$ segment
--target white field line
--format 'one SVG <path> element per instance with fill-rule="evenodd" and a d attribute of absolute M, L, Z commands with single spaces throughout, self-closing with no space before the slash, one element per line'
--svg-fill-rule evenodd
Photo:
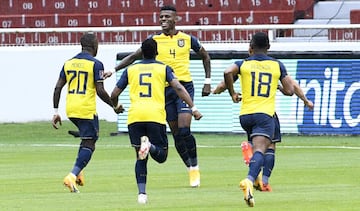
<path fill-rule="evenodd" d="M 0 147 L 20 147 L 18 146 L 27 147 L 79 147 L 79 145 L 77 144 L 25 144 L 18 144 L 0 143 Z M 277 145 L 277 148 L 301 149 L 315 149 L 313 148 L 320 149 L 349 149 L 360 150 L 360 147 L 346 146 L 286 146 L 282 145 L 282 146 Z M 96 147 L 103 148 L 131 148 L 130 144 L 104 144 L 100 144 Z M 202 148 L 241 148 L 240 145 L 221 146 L 209 145 L 197 145 L 197 147 Z M 173 145 L 169 144 L 170 147 L 173 147 Z"/>

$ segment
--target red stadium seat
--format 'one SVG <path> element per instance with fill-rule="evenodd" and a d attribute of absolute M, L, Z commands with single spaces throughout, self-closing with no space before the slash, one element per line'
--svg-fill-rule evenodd
<path fill-rule="evenodd" d="M 99 40 L 100 42 L 107 43 L 123 43 L 140 42 L 147 38 L 153 32 L 149 32 L 141 31 L 143 32 L 138 32 L 134 31 L 136 32 L 107 32 L 103 34 L 105 35 L 100 34 L 100 36 L 98 33 Z"/>
<path fill-rule="evenodd" d="M 113 7 L 117 9 L 115 10 L 120 13 L 121 12 L 125 13 L 142 12 L 159 12 L 160 8 L 165 5 L 171 5 L 175 2 L 172 0 L 123 0 L 121 1 L 113 1 Z"/>
<path fill-rule="evenodd" d="M 193 12 L 204 11 L 214 12 L 217 11 L 221 11 L 240 10 L 239 5 L 237 1 L 217 0 L 219 1 L 177 1 L 176 8 L 178 12 L 185 12 L 189 11 Z M 241 3 L 242 5 L 242 0 Z"/>
<path fill-rule="evenodd" d="M 1 8 L 0 10 L 2 15 L 8 15 L 15 14 L 13 15 L 27 14 L 44 13 L 44 10 L 42 9 L 43 1 L 35 0 L 13 0 L 11 1 L 5 1 L 1 2 Z M 4 12 L 3 10 L 2 8 L 4 8 Z"/>
<path fill-rule="evenodd" d="M 295 2 L 295 10 L 296 14 L 299 18 L 308 19 L 314 18 L 313 17 L 313 9 L 315 2 L 318 2 L 314 0 L 299 0 L 297 1 L 292 1 L 290 2 Z"/>
<path fill-rule="evenodd" d="M 206 12 L 192 12 L 178 13 L 181 18 L 177 25 L 236 25 L 259 24 L 280 24 L 293 23 L 294 19 L 294 10 L 289 10 L 273 11 L 240 11 Z"/>
<path fill-rule="evenodd" d="M 0 15 L 1 28 L 21 28 L 26 27 L 25 20 L 26 15 Z"/>
<path fill-rule="evenodd" d="M 77 0 L 79 1 L 71 0 L 48 0 L 44 1 L 40 0 L 14 0 L 12 1 L 6 1 L 6 3 L 2 3 L 1 10 L 2 14 L 41 14 L 64 13 L 80 13 L 99 12 L 120 11 L 116 8 L 113 5 L 114 0 L 110 1 L 106 0 Z"/>
<path fill-rule="evenodd" d="M 360 24 L 360 10 L 351 10 L 350 13 L 350 23 L 353 24 Z"/>
<path fill-rule="evenodd" d="M 159 22 L 159 13 L 152 13 L 83 13 L 67 14 L 63 13 L 59 14 L 38 14 L 16 15 L 7 16 L 1 15 L 0 20 L 2 24 L 2 28 L 16 28 L 20 27 L 33 28 L 56 27 L 104 27 L 127 26 L 158 26 Z M 233 25 L 260 24 L 280 24 L 293 23 L 294 19 L 294 14 L 293 10 L 284 10 L 280 11 L 238 11 L 198 12 L 178 12 L 180 18 L 178 25 Z"/>
<path fill-rule="evenodd" d="M 212 30 L 210 31 L 197 31 L 199 32 L 188 31 L 187 33 L 191 34 L 198 37 L 200 41 L 221 41 L 228 42 L 236 40 L 239 41 L 249 41 L 254 33 L 261 31 L 265 32 L 267 31 L 261 30 L 216 30 Z"/>
<path fill-rule="evenodd" d="M 241 0 L 240 3 L 237 8 L 231 7 L 230 11 L 231 10 L 236 10 L 243 11 L 252 10 L 256 11 L 273 10 L 293 10 L 295 7 L 295 2 L 297 2 L 298 1 L 291 2 L 293 1 L 279 0 Z"/>
<path fill-rule="evenodd" d="M 23 46 L 30 45 L 34 43 L 38 43 L 39 40 L 38 33 L 12 33 L 7 35 L 9 36 L 7 37 L 9 44 L 13 44 L 19 46 Z"/>
<path fill-rule="evenodd" d="M 318 0 L 302 0 L 300 1 L 294 1 L 295 6 L 296 4 L 295 9 L 298 10 L 306 10 L 310 8 L 314 8 L 313 7 L 316 2 L 318 2 Z"/>
<path fill-rule="evenodd" d="M 54 27 L 55 25 L 55 18 L 53 14 L 45 15 L 40 15 L 28 14 L 26 15 L 25 16 L 25 27 L 28 28 L 43 28 Z"/>
<path fill-rule="evenodd" d="M 360 29 L 329 29 L 328 38 L 329 40 L 338 41 L 349 41 L 360 40 Z"/>
<path fill-rule="evenodd" d="M 50 32 L 46 33 L 41 33 L 41 43 L 45 43 L 50 45 L 54 44 L 54 45 L 63 43 L 72 44 L 77 44 L 81 41 L 80 40 L 82 33 L 78 32 Z"/>
<path fill-rule="evenodd" d="M 148 13 L 142 12 L 144 13 L 120 13 L 120 25 L 118 26 L 150 26 L 159 25 L 159 17 L 158 13 L 154 12 Z"/>
<path fill-rule="evenodd" d="M 89 14 L 55 14 L 55 26 L 53 27 L 86 27 L 91 26 L 91 15 Z"/>

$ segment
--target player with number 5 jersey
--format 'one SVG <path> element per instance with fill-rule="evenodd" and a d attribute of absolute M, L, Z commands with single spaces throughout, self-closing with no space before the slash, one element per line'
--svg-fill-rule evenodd
<path fill-rule="evenodd" d="M 195 107 L 189 94 L 176 78 L 170 66 L 164 64 L 156 60 L 157 50 L 157 42 L 150 38 L 142 42 L 142 49 L 143 59 L 124 70 L 111 95 L 111 98 L 114 105 L 118 105 L 118 97 L 129 84 L 129 94 L 131 103 L 128 114 L 128 122 L 127 120 L 129 135 L 131 144 L 135 149 L 137 156 L 135 167 L 135 172 L 138 189 L 138 203 L 143 204 L 147 203 L 147 196 L 146 191 L 148 154 L 159 163 L 163 163 L 166 161 L 168 152 L 168 143 L 166 131 L 165 93 L 166 83 L 176 92 L 176 94 L 190 106 L 194 117 L 197 121 L 202 117 L 201 113 Z"/>
<path fill-rule="evenodd" d="M 164 6 L 160 9 L 159 22 L 162 29 L 161 33 L 149 36 L 156 41 L 158 45 L 158 54 L 155 59 L 170 66 L 173 70 L 180 83 L 184 86 L 194 101 L 195 90 L 190 71 L 190 54 L 192 49 L 202 60 L 205 73 L 205 78 L 201 96 L 208 96 L 211 92 L 211 73 L 210 56 L 196 37 L 177 30 L 175 27 L 178 17 L 175 6 Z M 195 138 L 191 132 L 191 128 L 192 112 L 188 104 L 178 97 L 175 92 L 171 87 L 166 87 L 166 119 L 171 130 L 174 140 L 176 150 L 187 168 L 189 176 L 189 182 L 191 187 L 200 187 L 200 172 L 198 163 L 197 148 Z M 136 60 L 141 58 L 142 52 L 140 47 L 136 52 L 132 53 L 127 56 L 115 67 L 115 72 L 127 66 Z M 109 77 L 113 74 L 110 72 L 106 72 L 104 77 Z"/>

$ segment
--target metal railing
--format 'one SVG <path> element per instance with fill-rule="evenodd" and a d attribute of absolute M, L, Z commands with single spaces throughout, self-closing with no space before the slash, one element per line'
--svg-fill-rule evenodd
<path fill-rule="evenodd" d="M 248 42 L 251 38 L 252 34 L 258 31 L 267 31 L 272 42 L 295 42 L 299 41 L 304 42 L 356 42 L 360 41 L 360 24 L 348 24 L 334 25 L 336 24 L 312 25 L 280 24 L 272 24 L 268 25 L 209 25 L 177 26 L 177 29 L 196 36 L 204 43 L 235 43 Z M 151 34 L 161 31 L 160 26 L 135 26 L 133 27 L 87 27 L 65 28 L 6 28 L 0 29 L 0 46 L 14 46 L 69 45 L 78 44 L 81 36 L 84 32 L 94 32 L 98 37 L 100 44 L 120 44 L 125 43 L 130 44 L 139 43 Z"/>

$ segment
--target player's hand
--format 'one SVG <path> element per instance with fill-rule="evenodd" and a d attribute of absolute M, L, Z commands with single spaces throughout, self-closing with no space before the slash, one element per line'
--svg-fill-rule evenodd
<path fill-rule="evenodd" d="M 109 71 L 108 72 L 104 72 L 103 75 L 104 79 L 108 78 L 112 76 L 113 72 Z"/>
<path fill-rule="evenodd" d="M 192 113 L 194 117 L 195 120 L 199 120 L 203 117 L 201 113 L 197 110 L 195 111 L 192 112 Z"/>
<path fill-rule="evenodd" d="M 234 103 L 238 103 L 242 100 L 242 96 L 241 93 L 235 93 L 232 95 L 232 99 Z"/>
<path fill-rule="evenodd" d="M 202 96 L 206 96 L 210 95 L 211 91 L 211 85 L 209 84 L 204 84 L 203 88 L 202 89 Z"/>
<path fill-rule="evenodd" d="M 313 102 L 309 100 L 305 102 L 304 101 L 305 105 L 310 109 L 308 110 L 313 110 L 314 106 Z"/>
<path fill-rule="evenodd" d="M 122 104 L 118 103 L 119 104 L 115 107 L 114 108 L 115 113 L 120 114 L 118 113 L 123 113 L 125 110 Z"/>
<path fill-rule="evenodd" d="M 52 119 L 52 126 L 56 129 L 58 129 L 57 123 L 59 123 L 60 127 L 62 125 L 61 118 L 59 114 L 54 114 L 53 118 Z"/>

